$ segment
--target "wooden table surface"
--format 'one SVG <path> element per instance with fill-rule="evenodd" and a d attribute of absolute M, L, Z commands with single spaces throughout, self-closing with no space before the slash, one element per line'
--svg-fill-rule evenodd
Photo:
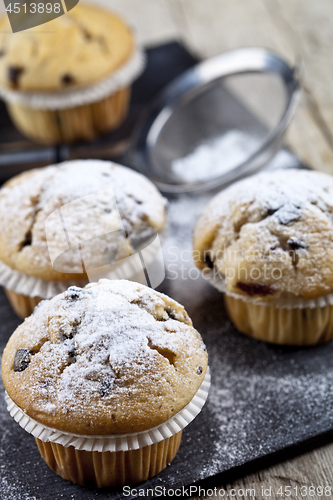
<path fill-rule="evenodd" d="M 302 96 L 295 116 L 287 134 L 287 143 L 304 162 L 320 170 L 333 173 L 333 66 L 332 62 L 333 42 L 333 0 L 98 0 L 126 16 L 136 28 L 140 40 L 148 46 L 176 38 L 183 42 L 189 50 L 201 58 L 206 58 L 227 50 L 244 46 L 262 46 L 275 50 L 292 63 L 299 57 L 303 60 L 304 79 Z M 309 486 L 333 486 L 333 443 L 319 449 L 253 474 L 224 486 L 226 495 L 200 498 L 270 498 L 275 499 L 288 498 L 277 494 L 280 487 L 298 487 L 298 496 L 293 488 L 290 498 L 333 498 L 333 494 L 328 497 L 310 494 Z M 254 497 L 240 493 L 236 490 L 244 490 L 254 488 L 256 492 Z M 272 487 L 271 496 L 262 495 L 262 488 Z M 307 494 L 301 496 L 299 488 L 305 486 L 302 492 Z"/>
<path fill-rule="evenodd" d="M 304 66 L 304 80 L 302 96 L 295 116 L 287 134 L 287 143 L 303 161 L 317 169 L 333 173 L 333 66 L 332 62 L 333 42 L 333 0 L 94 0 L 112 8 L 125 16 L 135 26 L 140 40 L 147 46 L 177 39 L 183 42 L 189 50 L 202 59 L 230 49 L 247 46 L 261 46 L 276 50 L 292 63 L 300 55 Z M 280 486 L 285 487 L 331 486 L 333 491 L 333 443 L 293 459 L 253 474 L 224 486 L 226 495 L 200 498 L 270 498 L 275 499 L 288 498 L 277 494 Z M 303 497 L 293 489 L 290 498 L 332 498 L 333 494 L 328 496 L 311 495 L 309 490 Z M 237 490 L 255 488 L 255 496 L 238 494 Z M 262 488 L 272 487 L 271 497 L 262 494 Z"/>

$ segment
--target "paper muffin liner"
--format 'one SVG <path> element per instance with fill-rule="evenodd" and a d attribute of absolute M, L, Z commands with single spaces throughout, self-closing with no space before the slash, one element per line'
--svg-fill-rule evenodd
<path fill-rule="evenodd" d="M 127 62 L 120 68 L 109 76 L 97 83 L 83 88 L 54 92 L 32 92 L 7 89 L 0 86 L 0 95 L 6 102 L 20 105 L 27 108 L 51 110 L 58 110 L 80 106 L 96 102 L 101 100 L 121 89 L 130 85 L 142 73 L 146 63 L 146 57 L 141 47 L 137 46 L 134 53 L 128 62 Z"/>
<path fill-rule="evenodd" d="M 88 280 L 53 281 L 44 280 L 42 279 L 27 275 L 19 271 L 11 269 L 9 266 L 0 261 L 0 285 L 4 286 L 7 289 L 16 293 L 30 297 L 38 297 L 41 299 L 49 299 L 60 293 L 65 292 L 71 285 L 83 287 L 88 283 Z"/>
<path fill-rule="evenodd" d="M 39 109 L 23 106 L 19 104 L 6 102 L 7 110 L 13 122 L 19 131 L 31 139 L 42 144 L 52 145 L 62 143 L 69 143 L 77 141 L 92 140 L 99 136 L 110 132 L 120 126 L 127 116 L 130 99 L 131 87 L 127 86 L 113 93 L 101 100 L 80 106 L 54 110 L 48 109 Z"/>
<path fill-rule="evenodd" d="M 57 474 L 67 480 L 84 486 L 96 488 L 111 488 L 140 483 L 156 475 L 168 466 L 175 457 L 181 444 L 182 430 L 180 432 L 160 442 L 135 450 L 101 453 L 78 450 L 71 446 L 67 447 L 51 442 L 44 442 L 35 438 L 40 454 L 49 467 Z"/>
<path fill-rule="evenodd" d="M 12 291 L 5 288 L 4 290 L 7 297 L 13 309 L 18 316 L 22 319 L 24 319 L 32 314 L 35 308 L 43 299 L 39 297 L 31 297 L 16 293 Z"/>
<path fill-rule="evenodd" d="M 238 330 L 259 340 L 281 345 L 288 345 L 299 346 L 314 345 L 327 342 L 333 340 L 333 308 L 331 304 L 321 307 L 298 307 L 290 308 L 282 307 L 278 308 L 273 304 L 267 304 L 261 305 L 248 301 L 244 301 L 229 294 L 224 294 L 225 303 L 230 317 Z"/>
<path fill-rule="evenodd" d="M 59 431 L 43 425 L 31 418 L 11 400 L 6 391 L 5 397 L 9 413 L 20 426 L 27 432 L 43 442 L 49 442 L 59 444 L 65 447 L 73 446 L 76 450 L 94 452 L 114 452 L 135 450 L 158 443 L 173 436 L 183 430 L 201 411 L 207 399 L 210 387 L 211 380 L 209 367 L 207 367 L 206 375 L 199 389 L 188 405 L 167 421 L 154 428 L 148 430 L 135 433 L 101 436 L 81 435 Z"/>
<path fill-rule="evenodd" d="M 264 301 L 259 298 L 246 296 L 246 295 L 234 293 L 227 290 L 227 284 L 225 280 L 212 271 L 205 270 L 204 276 L 207 281 L 218 290 L 231 297 L 242 300 L 244 302 L 248 302 L 254 305 L 266 306 L 268 307 L 273 306 L 276 308 L 288 309 L 301 308 L 299 309 L 308 308 L 322 308 L 333 305 L 333 293 L 322 295 L 313 299 L 304 299 L 290 294 L 290 296 L 282 297 L 269 301 Z"/>

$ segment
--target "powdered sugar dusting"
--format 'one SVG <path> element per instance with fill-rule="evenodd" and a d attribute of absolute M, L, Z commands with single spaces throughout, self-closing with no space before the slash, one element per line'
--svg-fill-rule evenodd
<path fill-rule="evenodd" d="M 0 258 L 11 267 L 31 275 L 45 279 L 59 279 L 59 274 L 52 268 L 48 250 L 51 246 L 53 255 L 63 255 L 63 273 L 83 273 L 81 261 L 77 263 L 70 252 L 63 253 L 69 246 L 91 241 L 85 250 L 85 259 L 90 262 L 95 252 L 109 262 L 118 252 L 122 255 L 126 246 L 126 234 L 129 238 L 134 227 L 151 227 L 158 231 L 163 228 L 165 221 L 165 201 L 153 184 L 140 174 L 111 162 L 95 160 L 82 160 L 62 163 L 59 167 L 52 166 L 26 173 L 12 180 L 0 192 L 0 210 L 3 215 L 0 222 Z M 45 222 L 48 221 L 47 242 L 45 231 Z M 95 234 L 100 226 L 101 230 Z"/>
<path fill-rule="evenodd" d="M 311 171 L 289 169 L 260 174 L 238 182 L 216 196 L 210 201 L 198 218 L 194 233 L 194 249 L 200 254 L 199 265 L 208 267 L 212 266 L 224 277 L 227 290 L 233 293 L 244 293 L 237 284 L 262 283 L 269 290 L 264 299 L 268 301 L 278 299 L 289 293 L 303 299 L 311 299 L 333 292 L 333 274 L 330 264 L 333 254 L 332 232 L 333 228 L 333 178 L 327 174 Z M 210 251 L 209 262 L 205 262 L 205 256 Z"/>
<path fill-rule="evenodd" d="M 182 306 L 165 296 L 143 286 L 131 282 L 102 280 L 97 284 L 91 284 L 85 289 L 75 287 L 47 302 L 42 302 L 33 315 L 17 330 L 6 358 L 9 369 L 7 389 L 11 396 L 10 380 L 20 387 L 18 405 L 27 411 L 30 416 L 52 427 L 68 430 L 71 426 L 65 415 L 78 419 L 76 427 L 80 433 L 106 433 L 109 425 L 109 433 L 134 431 L 135 426 L 141 430 L 158 425 L 185 406 L 192 398 L 201 384 L 207 362 L 204 346 Z M 33 352 L 28 368 L 18 373 L 12 372 L 12 358 L 20 347 Z M 139 405 L 136 414 L 148 414 L 148 424 L 144 418 L 131 420 L 131 410 L 141 401 L 145 401 L 145 406 Z"/>
<path fill-rule="evenodd" d="M 191 153 L 187 156 L 173 161 L 172 165 L 172 169 L 175 175 L 181 180 L 185 182 L 196 182 L 219 176 L 229 171 L 242 163 L 252 155 L 261 146 L 261 140 L 240 130 L 235 129 L 229 131 L 223 135 L 201 144 Z"/>
<path fill-rule="evenodd" d="M 333 184 L 331 176 L 319 172 L 315 172 L 289 169 L 288 171 L 283 170 L 277 170 L 273 173 L 263 173 L 246 179 L 235 184 L 222 194 L 217 196 L 211 203 L 211 208 L 221 212 L 232 199 L 237 200 L 245 205 L 249 204 L 250 213 L 260 210 L 267 209 L 271 210 L 273 216 L 281 219 L 288 218 L 291 213 L 296 216 L 300 215 L 300 211 L 307 207 L 317 207 L 318 211 L 326 212 L 329 217 L 332 213 L 333 207 L 332 195 L 333 191 Z"/>

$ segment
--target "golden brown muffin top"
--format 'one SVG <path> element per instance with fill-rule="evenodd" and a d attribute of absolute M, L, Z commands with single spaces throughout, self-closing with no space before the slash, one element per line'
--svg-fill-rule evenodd
<path fill-rule="evenodd" d="M 221 280 L 225 280 L 227 291 L 262 301 L 273 301 L 277 298 L 295 297 L 309 299 L 333 292 L 333 177 L 319 172 L 289 169 L 260 174 L 238 182 L 220 193 L 211 200 L 197 220 L 193 238 L 194 258 L 198 267 L 220 273 Z"/>
<path fill-rule="evenodd" d="M 197 392 L 205 376 L 208 358 L 203 342 L 183 307 L 167 296 L 139 284 L 123 280 L 113 281 L 103 279 L 84 288 L 74 287 L 48 301 L 41 302 L 34 312 L 11 336 L 3 354 L 2 369 L 3 382 L 10 397 L 28 416 L 45 425 L 59 430 L 78 434 L 101 435 L 136 432 L 150 429 L 166 421 L 186 406 Z"/>
<path fill-rule="evenodd" d="M 0 260 L 11 268 L 22 272 L 27 275 L 46 280 L 67 280 L 84 278 L 81 256 L 84 260 L 86 271 L 100 266 L 101 259 L 107 264 L 127 257 L 132 250 L 132 242 L 135 235 L 150 227 L 157 231 L 162 230 L 166 219 L 165 200 L 151 182 L 142 175 L 112 162 L 96 160 L 67 161 L 59 166 L 52 166 L 23 173 L 8 181 L 0 191 Z M 55 269 L 51 265 L 49 250 L 55 255 L 61 255 L 61 261 Z M 78 254 L 78 244 L 81 250 Z M 118 230 L 121 225 L 122 231 Z"/>
<path fill-rule="evenodd" d="M 59 91 L 88 86 L 113 73 L 129 60 L 134 50 L 134 40 L 130 30 L 118 16 L 100 7 L 80 3 L 66 14 L 46 23 L 41 30 L 39 26 L 17 33 L 12 34 L 7 14 L 3 15 L 0 20 L 0 85 L 6 88 L 28 91 Z"/>

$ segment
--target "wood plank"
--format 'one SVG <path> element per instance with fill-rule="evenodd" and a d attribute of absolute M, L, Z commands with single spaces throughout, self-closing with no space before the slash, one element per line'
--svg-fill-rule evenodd
<path fill-rule="evenodd" d="M 93 0 L 94 3 L 99 4 L 113 10 L 123 16 L 134 28 L 138 36 L 139 41 L 147 46 L 157 44 L 163 43 L 167 41 L 177 39 L 177 30 L 165 0 L 132 0 Z"/>
<path fill-rule="evenodd" d="M 295 36 L 288 35 L 283 24 L 272 12 L 272 8 L 268 8 L 275 0 L 214 0 L 168 0 L 169 8 L 173 8 L 177 5 L 178 14 L 174 17 L 186 45 L 201 57 L 205 58 L 230 49 L 247 46 L 263 46 L 274 50 L 285 57 L 290 61 L 294 61 L 299 54 L 304 58 L 303 53 L 300 48 L 300 44 L 295 42 Z M 287 143 L 300 157 L 304 162 L 318 169 L 333 173 L 333 150 L 317 109 L 317 101 L 313 101 L 312 86 L 306 81 L 306 88 L 311 89 L 303 92 L 302 98 L 295 117 L 287 135 Z M 326 77 L 327 84 L 316 86 L 319 88 L 328 86 L 332 80 Z M 312 24 L 311 11 L 307 19 L 308 24 Z M 324 2 L 326 6 L 327 0 L 320 0 L 319 3 Z"/>
<path fill-rule="evenodd" d="M 123 16 L 134 29 L 138 36 L 139 41 L 147 46 L 151 45 L 158 44 L 177 39 L 177 30 L 165 0 L 140 0 L 140 4 L 137 0 L 90 0 L 90 3 L 98 4 L 107 8 L 113 10 Z M 4 2 L 0 2 L 0 15 L 5 12 Z"/>
<path fill-rule="evenodd" d="M 321 121 L 321 126 L 326 128 L 323 132 L 333 148 L 333 106 L 332 91 L 333 67 L 332 63 L 333 33 L 332 27 L 333 11 L 333 2 L 329 0 L 322 0 L 314 2 L 310 0 L 291 0 L 287 2 L 280 0 L 273 0 L 266 3 L 272 15 L 281 26 L 286 36 L 291 40 L 294 47 L 303 59 L 306 73 L 306 83 L 307 91 L 312 98 L 313 112 L 317 114 L 318 121 Z"/>
<path fill-rule="evenodd" d="M 320 491 L 316 490 L 314 496 L 309 493 L 309 487 L 324 487 L 329 487 L 333 493 L 332 479 L 333 461 L 333 445 L 328 445 L 277 465 L 247 476 L 232 483 L 218 487 L 217 490 L 224 489 L 226 494 L 217 492 L 217 494 L 214 498 L 220 499 L 233 498 L 239 500 L 251 499 L 262 500 L 272 499 L 273 500 L 280 500 L 284 498 L 298 499 L 302 498 L 318 500 L 325 498 L 332 498 L 333 494 L 320 495 Z M 277 493 L 281 485 L 283 489 L 287 486 L 291 488 L 291 496 L 282 496 Z M 213 497 L 201 496 L 192 497 L 192 500 L 208 500 Z M 255 495 L 250 496 L 250 489 L 255 489 Z M 272 495 L 263 494 L 265 490 Z"/>

